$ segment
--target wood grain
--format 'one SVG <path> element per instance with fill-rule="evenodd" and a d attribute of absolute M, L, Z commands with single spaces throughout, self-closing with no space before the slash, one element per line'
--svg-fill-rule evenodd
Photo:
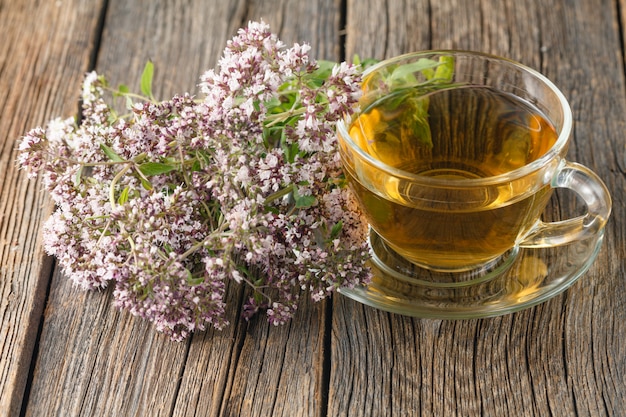
<path fill-rule="evenodd" d="M 157 333 L 145 322 L 113 308 L 110 291 L 83 294 L 58 272 L 53 279 L 47 308 L 45 312 L 39 353 L 25 415 L 37 415 L 43 408 L 53 415 L 142 415 L 159 416 L 171 415 L 190 347 L 190 343 L 175 343 Z M 215 63 L 226 41 L 239 25 L 230 18 L 242 4 L 222 2 L 220 7 L 205 7 L 202 2 L 109 1 L 99 49 L 92 52 L 96 55 L 96 70 L 107 76 L 112 85 L 127 83 L 137 91 L 141 72 L 146 61 L 152 59 L 156 68 L 154 87 L 155 94 L 164 97 L 187 91 L 194 92 L 202 70 Z M 217 352 L 232 351 L 233 329 L 217 336 L 209 345 Z M 214 362 L 228 367 L 228 361 Z M 236 316 L 228 318 L 236 323 Z M 207 27 L 202 22 L 212 22 Z M 235 293 L 234 308 L 238 298 Z M 64 361 L 68 356 L 74 359 Z"/>
<path fill-rule="evenodd" d="M 208 2 L 201 0 L 70 0 L 48 2 L 0 0 L 0 203 L 0 416 L 403 416 L 407 415 L 620 416 L 626 408 L 626 233 L 623 221 L 626 216 L 626 84 L 624 77 L 625 0 L 437 0 L 239 0 Z M 73 287 L 41 249 L 40 230 L 52 207 L 38 182 L 28 181 L 15 167 L 15 138 L 55 116 L 71 116 L 77 111 L 81 77 L 92 65 L 115 85 L 123 82 L 138 91 L 140 73 L 148 58 L 155 63 L 154 92 L 161 97 L 196 89 L 200 74 L 215 65 L 227 41 L 246 21 L 265 19 L 285 43 L 309 42 L 316 58 L 338 60 L 358 55 L 380 59 L 416 50 L 446 48 L 481 50 L 512 58 L 543 72 L 563 90 L 573 108 L 575 124 L 569 158 L 589 166 L 604 179 L 615 201 L 602 252 L 588 273 L 567 292 L 539 306 L 514 314 L 489 319 L 452 321 L 416 319 L 382 312 L 336 295 L 331 302 L 315 304 L 305 298 L 292 322 L 284 327 L 271 327 L 262 316 L 247 322 L 239 318 L 240 306 L 247 293 L 234 284 L 227 290 L 229 328 L 196 334 L 184 343 L 171 342 L 142 320 L 112 308 L 110 290 L 88 293 Z M 581 210 L 572 194 L 558 192 L 546 215 L 555 219 Z"/>
<path fill-rule="evenodd" d="M 262 316 L 248 323 L 239 321 L 243 293 L 233 285 L 228 292 L 228 318 L 231 324 L 225 331 L 209 331 L 195 336 L 186 343 L 174 343 L 159 335 L 146 323 L 112 308 L 110 292 L 85 294 L 76 289 L 58 272 L 53 279 L 40 344 L 48 348 L 39 352 L 26 414 L 35 415 L 43 408 L 59 414 L 67 412 L 71 415 L 295 415 L 320 415 L 323 397 L 320 393 L 325 325 L 325 304 L 313 306 L 305 300 L 294 323 L 286 327 L 272 328 Z M 285 43 L 309 40 L 314 33 L 320 42 L 316 54 L 335 54 L 339 37 L 337 24 L 338 12 L 333 2 L 310 3 L 286 2 L 278 7 L 276 2 L 225 2 L 208 8 L 204 2 L 134 2 L 110 1 L 95 69 L 107 76 L 111 84 L 128 83 L 129 74 L 138 74 L 133 88 L 138 89 L 139 74 L 148 58 L 154 62 L 156 70 L 154 84 L 155 95 L 164 97 L 186 91 L 194 92 L 201 73 L 215 65 L 228 39 L 246 21 L 263 19 L 271 25 Z M 296 24 L 293 14 L 306 13 L 317 18 L 309 22 L 326 27 L 322 34 L 312 26 Z M 69 355 L 75 358 L 65 363 L 60 362 Z"/>
<path fill-rule="evenodd" d="M 413 319 L 377 311 L 340 297 L 334 302 L 331 351 L 332 363 L 328 411 L 332 416 L 403 415 L 515 415 L 526 416 L 561 415 L 621 415 L 626 403 L 626 376 L 623 372 L 626 358 L 623 345 L 615 342 L 615 334 L 626 334 L 624 300 L 624 228 L 609 225 L 609 236 L 597 261 L 588 273 L 565 294 L 534 308 L 507 316 L 481 320 L 443 321 Z M 430 48 L 479 50 L 512 58 L 543 71 L 570 97 L 576 124 L 569 158 L 587 165 L 600 174 L 616 199 L 612 223 L 624 218 L 623 194 L 626 189 L 622 162 L 625 100 L 622 58 L 614 52 L 620 50 L 617 10 L 612 2 L 542 2 L 540 6 L 532 1 L 501 2 L 489 1 L 473 2 L 449 1 L 430 2 L 430 9 L 420 3 L 370 2 L 348 2 L 347 56 L 365 51 L 380 59 L 401 53 Z M 556 216 L 575 210 L 576 199 L 569 194 L 552 207 Z M 413 39 L 393 38 L 392 31 L 413 34 Z M 374 19 L 366 19 L 361 10 L 375 10 Z M 396 18 L 400 16 L 414 16 L 416 10 L 422 11 L 417 20 Z"/>
<path fill-rule="evenodd" d="M 41 2 L 25 0 L 16 5 L 0 1 L 0 95 L 0 136 L 0 415 L 15 415 L 19 412 L 28 375 L 53 261 L 43 254 L 40 238 L 40 227 L 50 211 L 49 200 L 42 191 L 38 182 L 26 182 L 24 173 L 16 169 L 16 140 L 29 129 L 45 122 L 53 116 L 71 116 L 77 109 L 76 97 L 83 74 L 87 69 L 102 2 L 95 1 L 90 5 L 75 1 L 67 1 L 63 8 L 53 2 Z"/>
<path fill-rule="evenodd" d="M 269 325 L 263 316 L 256 318 L 249 323 L 239 321 L 231 350 L 224 359 L 229 364 L 227 373 L 214 380 L 205 376 L 219 362 L 215 356 L 224 354 L 214 349 L 208 350 L 211 336 L 195 335 L 174 411 L 175 416 L 207 415 L 240 416 L 322 416 L 325 409 L 324 388 L 326 384 L 324 369 L 325 354 L 326 312 L 325 303 L 313 304 L 304 297 L 295 318 L 288 326 L 275 328 Z M 313 57 L 337 60 L 339 33 L 339 4 L 333 1 L 319 1 L 301 2 L 292 0 L 277 2 L 250 2 L 241 21 L 264 19 L 286 44 L 311 42 Z M 298 16 L 308 16 L 304 23 Z"/>

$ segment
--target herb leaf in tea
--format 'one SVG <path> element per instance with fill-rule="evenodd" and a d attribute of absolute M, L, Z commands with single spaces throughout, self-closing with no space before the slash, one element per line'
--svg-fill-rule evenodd
<path fill-rule="evenodd" d="M 428 121 L 428 111 L 429 103 L 428 94 L 439 89 L 451 87 L 454 73 L 454 58 L 450 56 L 443 56 L 436 60 L 424 58 L 408 64 L 399 64 L 388 71 L 381 71 L 372 78 L 365 78 L 364 83 L 366 92 L 361 101 L 363 110 L 358 120 L 362 127 L 361 135 L 368 147 L 363 148 L 374 155 L 380 155 L 384 162 L 384 148 L 391 147 L 398 149 L 402 142 L 401 137 L 409 137 L 419 141 L 428 147 L 432 147 L 431 133 Z M 395 137 L 377 124 L 381 120 L 393 120 L 401 125 L 402 136 Z M 371 93 L 367 93 L 367 87 L 372 87 Z M 371 117 L 378 120 L 365 120 Z M 381 113 L 376 115 L 374 110 Z"/>

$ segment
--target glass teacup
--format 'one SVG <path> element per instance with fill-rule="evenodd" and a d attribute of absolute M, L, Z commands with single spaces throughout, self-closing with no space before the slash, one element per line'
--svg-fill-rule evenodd
<path fill-rule="evenodd" d="M 375 295 L 348 291 L 344 293 L 376 306 L 409 314 L 424 315 L 418 303 L 436 303 L 426 309 L 434 316 L 439 309 L 461 308 L 461 316 L 490 315 L 494 309 L 476 306 L 497 304 L 502 296 L 510 298 L 509 280 L 520 278 L 514 263 L 529 260 L 529 248 L 547 249 L 587 242 L 589 259 L 595 258 L 604 226 L 610 214 L 610 196 L 603 182 L 588 168 L 565 159 L 572 126 L 571 110 L 563 94 L 543 75 L 516 62 L 485 54 L 463 51 L 430 51 L 400 56 L 377 64 L 365 71 L 360 111 L 338 126 L 340 150 L 346 176 L 371 227 L 370 237 L 375 271 Z M 558 222 L 542 222 L 541 216 L 555 188 L 568 188 L 581 197 L 587 207 L 585 215 Z M 578 273 L 569 272 L 555 279 L 570 283 Z M 394 297 L 416 306 L 394 308 Z M 537 293 L 529 305 L 547 297 Z M 590 260 L 586 259 L 576 271 L 588 268 Z M 386 292 L 382 304 L 371 300 Z M 515 309 L 516 302 L 509 301 L 505 310 Z M 545 277 L 551 274 L 544 261 Z M 398 285 L 414 287 L 398 289 Z M 439 291 L 432 297 L 433 287 Z"/>

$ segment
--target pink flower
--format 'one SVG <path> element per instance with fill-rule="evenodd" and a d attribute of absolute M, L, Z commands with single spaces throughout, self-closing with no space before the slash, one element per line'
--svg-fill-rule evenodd
<path fill-rule="evenodd" d="M 271 324 L 284 324 L 293 316 L 303 289 L 317 302 L 341 287 L 363 284 L 369 281 L 367 227 L 344 183 L 334 130 L 336 121 L 353 110 L 360 93 L 360 76 L 356 68 L 344 63 L 335 66 L 320 86 L 317 63 L 309 57 L 310 46 L 302 43 L 287 47 L 262 22 L 251 22 L 228 42 L 217 69 L 207 71 L 200 77 L 201 100 L 187 94 L 159 102 L 146 101 L 134 103 L 130 115 L 119 118 L 103 97 L 108 88 L 105 79 L 94 72 L 87 74 L 82 88 L 83 112 L 80 126 L 71 119 L 54 119 L 44 128 L 33 129 L 20 141 L 18 163 L 32 175 L 41 174 L 57 208 L 44 227 L 45 251 L 57 257 L 66 275 L 79 286 L 89 289 L 113 285 L 116 306 L 152 322 L 157 330 L 181 341 L 191 332 L 226 325 L 224 293 L 227 280 L 250 287 L 251 296 L 242 309 L 246 319 L 264 309 Z"/>

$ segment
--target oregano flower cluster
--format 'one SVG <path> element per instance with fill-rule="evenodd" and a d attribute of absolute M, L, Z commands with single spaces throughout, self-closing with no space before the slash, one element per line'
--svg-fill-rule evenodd
<path fill-rule="evenodd" d="M 131 94 L 126 86 L 111 88 L 104 77 L 94 72 L 87 74 L 82 89 L 82 113 L 79 123 L 73 118 L 51 120 L 46 126 L 33 129 L 19 143 L 19 164 L 33 177 L 40 175 L 55 204 L 55 211 L 44 224 L 43 240 L 47 253 L 56 257 L 65 274 L 81 288 L 92 289 L 113 286 L 114 302 L 119 307 L 148 320 L 174 340 L 183 340 L 193 331 L 205 329 L 209 325 L 220 328 L 228 324 L 225 315 L 225 289 L 228 280 L 250 287 L 242 314 L 247 318 L 264 309 L 271 324 L 283 324 L 293 316 L 303 289 L 317 302 L 338 288 L 366 284 L 371 276 L 368 266 L 367 225 L 346 185 L 337 149 L 335 122 L 354 111 L 360 92 L 360 74 L 356 66 L 311 60 L 307 44 L 286 47 L 264 23 L 252 22 L 229 41 L 216 69 L 200 76 L 201 99 L 185 93 L 160 102 L 151 96 L 152 66 L 147 64 L 142 80 L 142 95 Z M 129 114 L 117 114 L 116 97 L 126 101 Z"/>

